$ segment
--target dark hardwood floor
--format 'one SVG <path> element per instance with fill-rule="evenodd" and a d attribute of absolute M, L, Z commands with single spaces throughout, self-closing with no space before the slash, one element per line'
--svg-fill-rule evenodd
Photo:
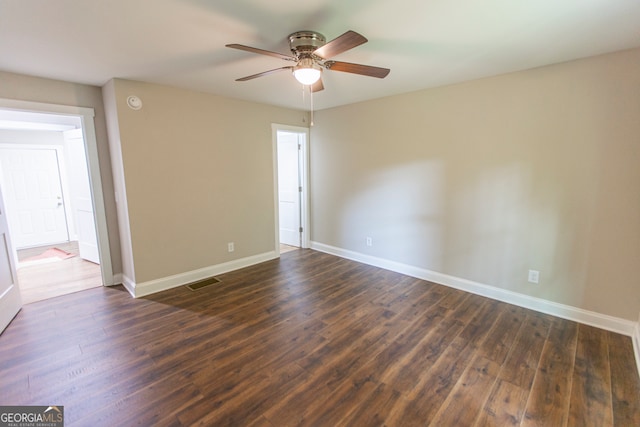
<path fill-rule="evenodd" d="M 486 426 L 490 425 L 553 426 L 640 426 L 640 385 L 630 338 L 307 249 L 283 253 L 282 258 L 219 276 L 222 282 L 193 292 L 184 286 L 141 299 L 132 299 L 122 287 L 92 289 L 27 305 L 0 337 L 0 405 L 64 405 L 66 426 L 285 426 L 298 425 L 321 426 Z"/>

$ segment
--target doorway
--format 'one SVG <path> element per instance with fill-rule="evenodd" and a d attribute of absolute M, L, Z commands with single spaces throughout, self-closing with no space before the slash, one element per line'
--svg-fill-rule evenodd
<path fill-rule="evenodd" d="M 280 253 L 297 248 L 309 248 L 308 183 L 308 147 L 309 133 L 307 128 L 273 124 L 273 137 L 275 172 L 274 178 L 276 215 L 276 246 Z"/>
<path fill-rule="evenodd" d="M 13 226 L 9 229 L 23 302 L 27 303 L 92 287 L 113 285 L 113 279 L 99 169 L 92 109 L 0 99 L 0 143 L 5 143 L 0 149 L 4 152 L 0 162 L 0 182 L 5 194 L 5 202 L 9 218 Z M 11 193 L 24 201 L 24 188 L 39 195 L 49 193 L 45 201 L 54 205 L 35 207 L 35 212 L 26 212 L 23 205 L 16 207 Z M 32 138 L 36 135 L 47 135 L 47 143 L 24 144 L 27 133 Z M 47 240 L 42 238 L 55 222 L 58 232 Z M 23 170 L 25 165 L 38 166 L 33 170 Z M 14 163 L 6 157 L 17 157 L 18 161 Z M 17 142 L 23 143 L 6 146 L 7 142 Z M 23 240 L 24 234 L 33 240 Z M 50 170 L 48 177 L 42 170 Z"/>
<path fill-rule="evenodd" d="M 9 131 L 1 128 L 8 126 L 0 122 L 0 183 L 3 187 L 10 235 L 17 257 L 16 271 L 23 303 L 30 303 L 102 285 L 99 256 L 96 251 L 95 227 L 92 214 L 89 222 L 85 219 L 83 197 L 90 191 L 83 143 L 80 129 L 63 132 L 44 130 L 33 131 L 13 129 Z"/>

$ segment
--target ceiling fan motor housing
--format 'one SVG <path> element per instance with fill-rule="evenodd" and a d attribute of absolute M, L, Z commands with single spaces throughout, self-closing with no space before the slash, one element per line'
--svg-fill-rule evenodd
<path fill-rule="evenodd" d="M 288 38 L 291 51 L 298 57 L 304 53 L 309 54 L 319 48 L 326 44 L 326 40 L 325 36 L 319 33 L 311 31 L 299 31 L 289 35 Z"/>

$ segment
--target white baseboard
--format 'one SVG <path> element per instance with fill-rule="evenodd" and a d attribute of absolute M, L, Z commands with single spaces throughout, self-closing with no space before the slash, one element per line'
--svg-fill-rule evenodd
<path fill-rule="evenodd" d="M 634 348 L 636 348 L 636 359 L 638 359 L 638 349 L 640 349 L 639 327 L 637 322 L 627 320 L 566 305 L 468 280 L 416 267 L 339 248 L 316 242 L 311 242 L 311 248 L 319 251 L 371 265 L 475 294 L 551 315 L 585 324 L 629 336 L 634 336 Z"/>
<path fill-rule="evenodd" d="M 113 275 L 113 286 L 123 284 L 123 274 L 121 273 L 117 273 Z"/>
<path fill-rule="evenodd" d="M 273 259 L 278 258 L 278 253 L 274 251 L 264 253 L 198 269 L 175 275 L 140 283 L 136 283 L 124 275 L 122 277 L 122 283 L 132 296 L 136 298 L 141 297 L 210 277 L 250 266 Z"/>
<path fill-rule="evenodd" d="M 640 317 L 637 323 L 636 323 L 634 332 L 632 338 L 633 345 L 635 356 L 636 362 L 636 366 L 637 364 L 639 375 L 640 373 Z"/>
<path fill-rule="evenodd" d="M 131 296 L 135 298 L 136 296 L 135 292 L 136 286 L 135 281 L 134 281 L 126 275 L 122 274 L 122 284 L 125 288 L 131 295 Z"/>

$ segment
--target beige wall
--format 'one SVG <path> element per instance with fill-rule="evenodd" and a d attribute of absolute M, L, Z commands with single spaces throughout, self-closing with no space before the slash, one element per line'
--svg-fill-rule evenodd
<path fill-rule="evenodd" d="M 640 50 L 633 50 L 317 112 L 311 138 L 312 237 L 314 241 L 593 311 L 635 321 L 640 307 L 640 282 L 637 276 L 640 260 Z M 540 270 L 540 284 L 532 285 L 526 282 L 528 269 Z M 365 246 L 366 235 L 373 238 L 374 246 Z"/>
<path fill-rule="evenodd" d="M 94 120 L 100 166 L 101 177 L 109 238 L 113 273 L 121 273 L 119 238 L 116 209 L 112 180 L 109 150 L 101 88 L 93 86 L 27 76 L 0 71 L 0 98 L 20 100 L 34 102 L 93 108 L 95 115 Z"/>
<path fill-rule="evenodd" d="M 109 105 L 115 105 L 119 134 L 110 136 L 119 140 L 131 240 L 133 273 L 136 283 L 147 282 L 275 250 L 274 183 L 271 131 L 271 123 L 278 123 L 301 126 L 306 115 L 302 112 L 230 99 L 158 85 L 115 79 L 103 88 Z M 143 109 L 136 111 L 126 107 L 126 99 L 130 95 L 141 97 Z M 235 252 L 227 253 L 227 243 L 234 241 Z"/>

